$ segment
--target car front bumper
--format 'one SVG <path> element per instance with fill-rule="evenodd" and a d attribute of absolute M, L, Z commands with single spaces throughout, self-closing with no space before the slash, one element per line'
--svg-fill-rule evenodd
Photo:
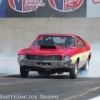
<path fill-rule="evenodd" d="M 71 66 L 71 60 L 67 61 L 62 61 L 64 60 L 60 61 L 44 61 L 30 60 L 26 60 L 28 59 L 20 60 L 19 58 L 17 59 L 20 66 L 23 66 L 30 67 L 30 66 L 34 68 L 35 67 L 43 68 L 46 69 L 44 68 L 49 69 L 62 68 L 70 68 Z"/>

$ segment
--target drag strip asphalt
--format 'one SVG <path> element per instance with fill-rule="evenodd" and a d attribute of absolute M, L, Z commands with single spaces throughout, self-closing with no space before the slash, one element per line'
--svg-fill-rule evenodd
<path fill-rule="evenodd" d="M 86 78 L 82 77 L 75 79 L 70 79 L 68 75 L 59 75 L 43 76 L 39 76 L 37 73 L 33 74 L 32 73 L 27 77 L 29 78 L 21 78 L 19 74 L 18 75 L 0 74 L 0 99 L 3 100 L 7 100 L 7 99 L 11 100 L 15 100 L 15 99 L 19 100 L 23 100 L 27 99 L 32 100 L 86 100 L 91 99 L 95 97 L 100 95 L 100 78 Z M 23 96 L 27 96 L 23 98 L 20 97 Z M 10 97 L 10 95 L 12 96 L 14 97 Z"/>

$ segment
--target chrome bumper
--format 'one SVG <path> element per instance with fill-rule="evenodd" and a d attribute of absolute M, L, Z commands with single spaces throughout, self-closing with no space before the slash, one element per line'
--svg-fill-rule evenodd
<path fill-rule="evenodd" d="M 44 61 L 30 60 L 26 60 L 28 59 L 20 60 L 19 58 L 17 59 L 20 66 L 34 67 L 32 68 L 36 67 L 49 69 L 62 68 L 70 68 L 71 66 L 71 61 L 66 61 L 68 62 L 61 60 L 63 61 Z"/>

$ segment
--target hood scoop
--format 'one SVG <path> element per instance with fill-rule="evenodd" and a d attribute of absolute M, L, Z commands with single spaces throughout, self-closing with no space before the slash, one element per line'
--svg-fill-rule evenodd
<path fill-rule="evenodd" d="M 41 44 L 40 49 L 56 49 L 56 46 L 50 46 L 42 45 Z"/>

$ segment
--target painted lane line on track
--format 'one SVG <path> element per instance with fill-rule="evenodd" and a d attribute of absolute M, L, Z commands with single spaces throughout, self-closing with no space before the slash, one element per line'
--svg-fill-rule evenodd
<path fill-rule="evenodd" d="M 85 90 L 87 92 L 84 92 L 81 94 L 69 97 L 65 99 L 62 100 L 69 100 L 77 98 L 88 94 L 89 93 L 97 90 L 100 89 L 100 85 L 99 87 L 95 87 L 91 89 Z M 100 100 L 100 98 L 98 99 L 95 100 L 99 100 Z M 92 99 L 94 100 L 96 99 Z M 90 100 L 91 100 L 91 99 L 90 98 Z"/>
<path fill-rule="evenodd" d="M 100 100 L 100 96 L 96 96 L 98 97 L 95 97 L 91 99 L 88 100 Z"/>

